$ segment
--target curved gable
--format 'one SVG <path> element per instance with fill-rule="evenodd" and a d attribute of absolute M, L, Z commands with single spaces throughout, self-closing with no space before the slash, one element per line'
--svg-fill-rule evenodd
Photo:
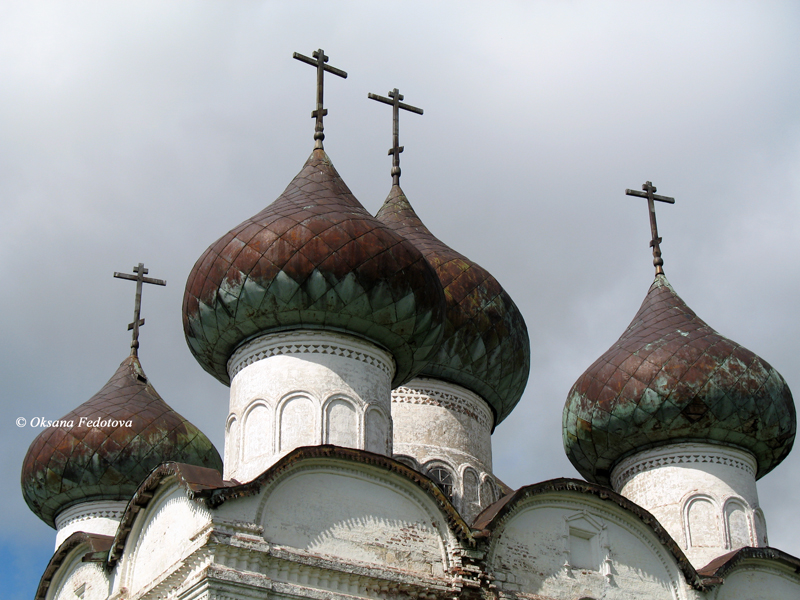
<path fill-rule="evenodd" d="M 73 600 L 78 597 L 87 600 L 105 600 L 109 594 L 110 583 L 102 564 L 113 539 L 108 536 L 93 535 L 82 532 L 76 532 L 67 538 L 58 548 L 51 559 L 40 581 L 35 600 Z"/>
<path fill-rule="evenodd" d="M 137 593 L 157 583 L 176 568 L 180 567 L 185 558 L 204 542 L 200 534 L 211 522 L 211 514 L 207 508 L 187 497 L 185 490 L 175 483 L 165 482 L 136 520 L 128 538 L 121 567 L 123 586 L 132 592 Z"/>
<path fill-rule="evenodd" d="M 271 543 L 349 562 L 379 565 L 436 577 L 444 575 L 448 567 L 446 548 L 454 543 L 443 515 L 424 493 L 397 477 L 371 469 L 350 465 L 317 463 L 304 465 L 286 475 L 265 491 L 256 522 L 263 527 L 265 539 Z"/>
<path fill-rule="evenodd" d="M 487 555 L 487 566 L 502 589 L 514 592 L 542 595 L 555 598 L 604 597 L 628 597 L 634 591 L 643 597 L 670 600 L 683 597 L 685 582 L 705 590 L 705 583 L 691 567 L 679 549 L 652 517 L 642 509 L 634 510 L 627 504 L 633 504 L 609 490 L 580 481 L 560 479 L 522 488 L 485 511 L 476 522 L 476 527 L 484 527 L 484 535 L 490 536 Z"/>
<path fill-rule="evenodd" d="M 800 598 L 800 559 L 774 548 L 766 547 L 745 547 L 720 557 L 699 571 L 709 577 L 714 577 L 722 584 L 709 595 L 709 600 L 748 600 L 752 598 Z"/>
<path fill-rule="evenodd" d="M 216 470 L 178 463 L 164 463 L 154 469 L 140 485 L 126 507 L 110 549 L 106 563 L 109 569 L 118 569 L 114 586 L 116 593 L 125 588 L 136 594 L 155 585 L 168 575 L 185 566 L 185 558 L 204 543 L 203 531 L 210 528 L 211 514 L 204 501 L 199 501 L 203 492 L 228 485 Z"/>
<path fill-rule="evenodd" d="M 723 584 L 718 587 L 709 597 L 710 600 L 750 600 L 756 598 L 764 598 L 785 599 L 800 598 L 800 576 L 792 570 L 774 564 L 758 561 L 753 561 L 739 566 L 726 577 Z"/>
<path fill-rule="evenodd" d="M 462 540 L 471 538 L 470 530 L 441 492 L 428 478 L 389 458 L 363 451 L 329 446 L 298 448 L 252 482 L 211 492 L 210 500 L 220 521 L 252 522 L 272 547 L 341 562 L 369 567 L 394 569 L 424 577 L 442 577 L 450 567 L 449 551 Z"/>

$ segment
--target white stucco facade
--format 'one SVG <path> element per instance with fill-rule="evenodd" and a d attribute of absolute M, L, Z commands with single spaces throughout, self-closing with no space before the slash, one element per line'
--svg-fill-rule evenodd
<path fill-rule="evenodd" d="M 452 383 L 425 377 L 419 377 L 392 391 L 391 408 L 394 432 L 393 449 L 395 457 L 423 472 L 428 472 L 435 468 L 442 468 L 452 475 L 452 500 L 469 523 L 485 508 L 499 498 L 498 491 L 492 472 L 491 434 L 494 417 L 486 402 L 468 389 Z"/>
<path fill-rule="evenodd" d="M 487 560 L 499 586 L 516 594 L 537 594 L 542 597 L 571 599 L 578 598 L 639 598 L 675 600 L 693 597 L 673 558 L 650 529 L 625 511 L 600 500 L 567 493 L 554 493 L 534 496 L 521 502 L 512 513 L 505 518 L 495 532 Z"/>
<path fill-rule="evenodd" d="M 718 556 L 745 546 L 767 546 L 766 524 L 758 502 L 755 458 L 747 452 L 735 448 L 713 444 L 680 443 L 640 452 L 622 461 L 612 472 L 612 484 L 615 490 L 651 512 L 678 543 L 695 566 L 700 568 Z"/>
<path fill-rule="evenodd" d="M 800 578 L 793 563 L 771 560 L 769 550 L 762 556 L 747 556 L 727 568 L 723 578 L 701 577 L 662 530 L 625 505 L 625 499 L 599 487 L 573 480 L 557 480 L 523 488 L 507 499 L 496 514 L 482 515 L 481 532 L 470 528 L 428 481 L 397 469 L 394 462 L 334 449 L 308 453 L 304 450 L 285 459 L 250 484 L 221 486 L 217 496 L 186 488 L 192 472 L 183 473 L 180 466 L 148 485 L 151 491 L 141 495 L 127 509 L 109 555 L 109 569 L 85 543 L 67 549 L 41 598 L 49 600 L 217 600 L 282 598 L 435 600 L 512 598 L 522 600 L 630 599 L 679 600 L 740 600 L 764 597 L 786 600 L 800 597 Z"/>
<path fill-rule="evenodd" d="M 228 367 L 231 380 L 230 408 L 225 431 L 224 478 L 250 481 L 291 450 L 302 446 L 328 444 L 361 449 L 385 455 L 392 454 L 391 383 L 394 372 L 394 361 L 389 353 L 364 340 L 343 334 L 319 331 L 298 330 L 259 337 L 239 347 L 229 361 Z"/>
<path fill-rule="evenodd" d="M 193 568 L 196 558 L 192 556 L 206 544 L 212 513 L 201 503 L 195 502 L 188 498 L 185 492 L 170 480 L 155 493 L 147 508 L 136 520 L 127 538 L 126 551 L 117 563 L 113 579 L 112 592 L 121 595 L 153 597 L 149 592 L 163 588 L 164 580 L 175 570 L 185 571 Z"/>
<path fill-rule="evenodd" d="M 797 573 L 785 566 L 777 565 L 770 561 L 756 559 L 733 570 L 726 575 L 725 579 L 726 583 L 713 591 L 709 596 L 709 600 L 751 600 L 755 598 L 785 598 L 800 597 L 797 580 Z"/>
<path fill-rule="evenodd" d="M 82 560 L 90 549 L 87 543 L 78 543 L 67 550 L 58 570 L 54 576 L 47 592 L 47 600 L 74 600 L 78 598 L 82 600 L 106 600 L 110 593 L 110 584 L 109 575 L 103 567 L 102 562 L 89 562 Z"/>
<path fill-rule="evenodd" d="M 94 534 L 113 536 L 116 531 L 121 517 L 127 503 L 120 501 L 92 501 L 78 504 L 66 509 L 57 515 L 55 522 L 57 531 L 55 545 L 56 550 L 72 534 L 79 531 Z"/>

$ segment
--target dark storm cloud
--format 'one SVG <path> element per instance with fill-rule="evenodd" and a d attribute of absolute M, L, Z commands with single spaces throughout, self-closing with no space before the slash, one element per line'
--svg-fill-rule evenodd
<path fill-rule="evenodd" d="M 374 213 L 389 190 L 390 114 L 365 96 L 397 87 L 426 114 L 401 116 L 403 186 L 422 219 L 439 238 L 493 272 L 519 305 L 531 331 L 533 365 L 528 388 L 514 415 L 495 435 L 495 471 L 513 487 L 557 476 L 576 476 L 561 447 L 561 408 L 572 382 L 624 331 L 653 278 L 645 203 L 623 193 L 649 179 L 678 203 L 657 208 L 667 276 L 685 301 L 714 328 L 764 357 L 799 391 L 798 261 L 794 259 L 800 236 L 800 154 L 798 8 L 792 3 L 630 5 L 574 3 L 411 4 L 301 3 L 6 4 L 0 10 L 0 269 L 2 279 L 0 373 L 3 382 L 2 473 L 13 489 L 33 430 L 14 426 L 16 416 L 58 418 L 97 392 L 128 352 L 133 286 L 110 276 L 143 261 L 168 287 L 145 290 L 141 356 L 145 370 L 163 397 L 221 447 L 228 392 L 195 364 L 185 345 L 179 316 L 184 282 L 195 259 L 213 240 L 275 199 L 299 169 L 312 147 L 313 71 L 290 57 L 322 47 L 351 77 L 326 83 L 326 150 L 357 197 Z M 800 458 L 797 453 L 758 485 L 773 544 L 798 556 L 800 545 L 790 534 L 800 527 L 791 499 L 800 493 Z M 53 534 L 30 513 L 14 489 L 2 499 L 6 537 L 24 530 L 47 549 Z"/>

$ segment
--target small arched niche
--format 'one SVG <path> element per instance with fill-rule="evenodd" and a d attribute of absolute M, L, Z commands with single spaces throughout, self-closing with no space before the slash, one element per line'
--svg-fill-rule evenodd
<path fill-rule="evenodd" d="M 684 513 L 687 547 L 692 548 L 717 548 L 722 547 L 722 543 L 717 505 L 709 496 L 693 496 L 688 499 Z"/>
<path fill-rule="evenodd" d="M 358 419 L 355 407 L 349 399 L 338 397 L 332 399 L 327 402 L 324 409 L 325 422 L 324 443 L 344 447 L 358 448 Z"/>
<path fill-rule="evenodd" d="M 367 408 L 365 416 L 365 450 L 379 454 L 385 455 L 390 454 L 391 447 L 389 441 L 390 429 L 389 420 L 383 410 L 373 405 Z"/>
<path fill-rule="evenodd" d="M 244 461 L 246 462 L 260 456 L 273 454 L 273 420 L 272 411 L 265 401 L 257 400 L 251 404 L 244 416 L 243 423 L 242 450 L 236 449 L 237 454 L 241 452 Z"/>
<path fill-rule="evenodd" d="M 724 514 L 726 545 L 728 549 L 735 550 L 753 544 L 752 537 L 752 530 L 747 508 L 743 501 L 737 498 L 731 498 L 725 503 Z"/>
<path fill-rule="evenodd" d="M 285 452 L 303 446 L 315 445 L 318 443 L 317 426 L 318 421 L 313 401 L 309 397 L 302 395 L 295 395 L 284 400 L 280 406 L 280 426 L 278 431 L 280 452 Z"/>

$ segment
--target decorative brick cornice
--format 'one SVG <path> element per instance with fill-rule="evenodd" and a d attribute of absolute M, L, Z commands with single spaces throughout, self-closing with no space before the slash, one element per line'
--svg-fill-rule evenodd
<path fill-rule="evenodd" d="M 426 378 L 416 378 L 404 386 L 399 387 L 392 391 L 392 402 L 436 406 L 465 415 L 473 419 L 482 427 L 491 432 L 493 421 L 493 415 L 487 404 L 477 395 L 458 385 Z"/>
<path fill-rule="evenodd" d="M 662 467 L 681 464 L 686 465 L 694 463 L 718 464 L 742 470 L 752 477 L 756 476 L 755 465 L 755 460 L 746 453 L 738 449 L 704 444 L 677 444 L 640 452 L 622 461 L 613 469 L 611 477 L 613 489 L 619 491 L 634 477 L 640 473 Z"/>
<path fill-rule="evenodd" d="M 124 512 L 127 502 L 123 501 L 97 501 L 79 504 L 69 508 L 58 514 L 55 520 L 57 530 L 61 530 L 77 522 L 100 518 L 111 519 L 116 521 L 120 520 Z"/>
<path fill-rule="evenodd" d="M 306 330 L 297 330 L 281 333 L 264 335 L 245 343 L 234 352 L 228 362 L 228 372 L 231 380 L 244 368 L 263 359 L 281 355 L 318 354 L 338 356 L 359 361 L 382 371 L 391 379 L 395 373 L 394 360 L 389 353 L 366 341 L 350 336 L 322 331 Z"/>

